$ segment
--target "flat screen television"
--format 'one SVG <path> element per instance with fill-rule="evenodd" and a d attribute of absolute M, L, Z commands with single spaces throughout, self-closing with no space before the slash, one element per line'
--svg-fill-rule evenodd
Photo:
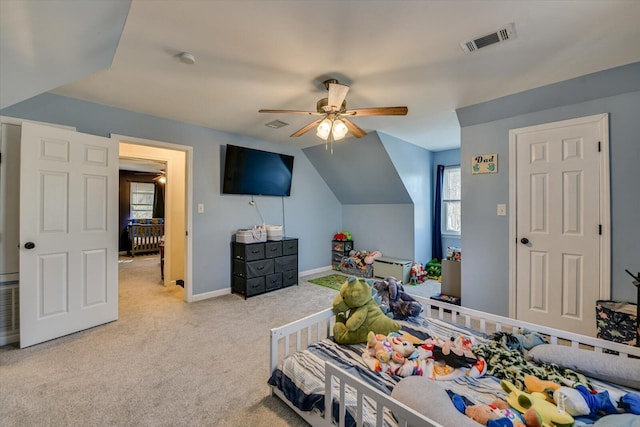
<path fill-rule="evenodd" d="M 260 195 L 267 196 L 290 196 L 290 192 L 294 158 L 293 156 L 232 145 L 227 145 L 226 148 L 222 192 L 224 194 Z"/>

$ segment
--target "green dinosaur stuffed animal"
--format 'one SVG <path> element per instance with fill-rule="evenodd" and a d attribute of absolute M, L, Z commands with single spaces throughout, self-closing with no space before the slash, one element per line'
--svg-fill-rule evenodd
<path fill-rule="evenodd" d="M 333 309 L 336 314 L 336 321 L 333 331 L 335 343 L 344 344 L 366 343 L 369 332 L 372 331 L 377 334 L 387 335 L 392 332 L 396 332 L 400 330 L 399 324 L 385 315 L 373 298 L 371 286 L 365 280 L 360 280 L 355 277 L 350 277 L 342 286 L 340 292 L 333 300 Z M 348 316 L 344 315 L 348 311 Z"/>

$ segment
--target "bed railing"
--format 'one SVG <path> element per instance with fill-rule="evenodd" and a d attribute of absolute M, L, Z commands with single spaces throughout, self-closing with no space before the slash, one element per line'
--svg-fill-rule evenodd
<path fill-rule="evenodd" d="M 495 331 L 516 332 L 523 328 L 538 332 L 546 336 L 551 343 L 601 352 L 606 349 L 618 352 L 620 357 L 636 356 L 640 357 L 640 348 L 612 342 L 533 324 L 421 297 L 415 297 L 423 304 L 424 310 L 422 316 L 426 318 L 438 319 L 450 322 L 489 334 Z M 333 408 L 332 402 L 338 406 L 339 426 L 344 426 L 346 409 L 345 390 L 356 390 L 355 408 L 350 407 L 358 426 L 362 425 L 364 400 L 370 398 L 375 404 L 376 426 L 383 426 L 384 409 L 390 409 L 400 426 L 415 425 L 441 427 L 441 425 L 429 419 L 360 380 L 329 362 L 325 362 L 325 408 Z M 332 335 L 332 329 L 335 322 L 335 315 L 330 307 L 319 312 L 277 328 L 271 329 L 270 367 L 269 376 L 277 367 L 279 362 L 294 352 L 304 350 L 310 345 Z M 334 412 L 325 410 L 325 414 L 321 415 L 313 412 L 305 413 L 290 405 L 301 417 L 314 426 L 334 426 L 332 417 L 326 415 Z M 272 393 L 287 401 L 280 390 L 272 388 Z"/>
<path fill-rule="evenodd" d="M 522 328 L 533 330 L 547 336 L 551 344 L 567 345 L 575 348 L 590 349 L 599 353 L 606 349 L 618 352 L 622 356 L 627 357 L 631 355 L 640 357 L 640 348 L 583 335 L 552 328 L 536 325 L 530 323 L 454 305 L 417 296 L 415 298 L 423 305 L 424 309 L 422 316 L 426 318 L 435 318 L 452 322 L 484 333 L 501 332 L 516 332 Z"/>
<path fill-rule="evenodd" d="M 164 224 L 146 224 L 134 223 L 128 225 L 129 229 L 129 241 L 131 245 L 131 255 L 134 256 L 140 253 L 159 252 L 164 234 Z"/>

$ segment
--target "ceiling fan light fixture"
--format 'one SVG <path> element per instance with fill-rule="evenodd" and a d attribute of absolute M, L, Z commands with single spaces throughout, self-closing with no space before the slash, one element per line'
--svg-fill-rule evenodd
<path fill-rule="evenodd" d="M 325 118 L 325 119 L 321 121 L 317 128 L 317 136 L 324 140 L 327 140 L 331 131 L 333 126 L 333 122 L 328 118 Z"/>
<path fill-rule="evenodd" d="M 334 141 L 335 140 L 339 140 L 345 137 L 348 132 L 348 128 L 347 127 L 343 121 L 339 119 L 336 119 L 333 124 L 332 133 Z"/>

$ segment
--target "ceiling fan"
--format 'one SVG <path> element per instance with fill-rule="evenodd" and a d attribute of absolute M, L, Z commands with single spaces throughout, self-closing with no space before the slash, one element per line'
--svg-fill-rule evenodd
<path fill-rule="evenodd" d="M 335 79 L 327 79 L 323 83 L 328 92 L 328 96 L 317 101 L 316 111 L 292 110 L 260 109 L 259 113 L 282 113 L 316 115 L 322 117 L 293 133 L 290 137 L 299 137 L 316 127 L 316 135 L 326 141 L 336 141 L 345 137 L 347 133 L 351 133 L 354 137 L 359 138 L 367 134 L 364 130 L 348 119 L 361 116 L 406 115 L 408 111 L 407 106 L 389 107 L 379 107 L 347 110 L 345 100 L 349 87 L 340 83 Z"/>

